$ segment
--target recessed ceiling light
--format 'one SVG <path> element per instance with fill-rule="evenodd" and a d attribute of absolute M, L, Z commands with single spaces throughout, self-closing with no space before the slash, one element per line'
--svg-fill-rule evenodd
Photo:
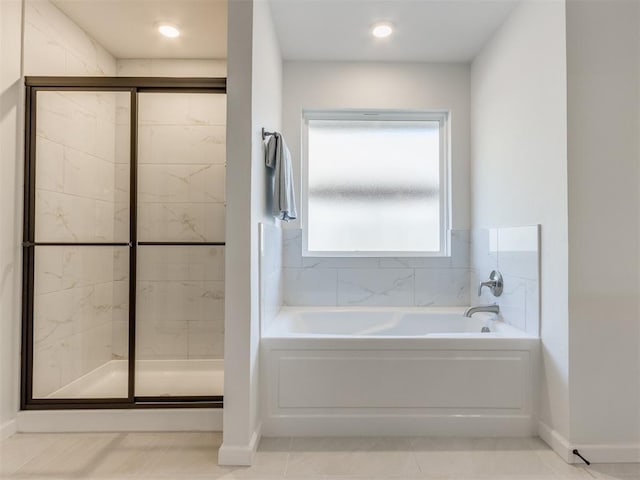
<path fill-rule="evenodd" d="M 180 34 L 179 30 L 174 26 L 166 24 L 165 24 L 158 26 L 158 31 L 164 36 L 170 38 L 174 38 L 179 36 Z"/>
<path fill-rule="evenodd" d="M 373 25 L 371 29 L 372 35 L 378 38 L 385 38 L 389 36 L 393 33 L 393 25 L 388 22 L 378 22 Z"/>

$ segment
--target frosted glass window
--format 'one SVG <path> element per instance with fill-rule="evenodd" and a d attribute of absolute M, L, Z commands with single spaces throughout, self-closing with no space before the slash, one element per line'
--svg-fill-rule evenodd
<path fill-rule="evenodd" d="M 354 255 L 417 254 L 435 255 L 444 254 L 444 240 L 446 210 L 443 183 L 446 168 L 443 142 L 444 120 L 363 120 L 339 119 L 308 119 L 306 179 L 306 254 L 333 254 Z"/>

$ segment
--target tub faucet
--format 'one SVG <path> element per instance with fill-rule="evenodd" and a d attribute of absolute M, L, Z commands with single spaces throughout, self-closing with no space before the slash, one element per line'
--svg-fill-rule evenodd
<path fill-rule="evenodd" d="M 474 313 L 483 312 L 498 314 L 500 312 L 499 305 L 493 304 L 494 305 L 489 305 L 470 307 L 464 312 L 464 316 L 470 318 Z"/>

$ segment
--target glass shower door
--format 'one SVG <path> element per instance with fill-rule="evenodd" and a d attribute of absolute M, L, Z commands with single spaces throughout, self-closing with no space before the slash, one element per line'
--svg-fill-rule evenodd
<path fill-rule="evenodd" d="M 128 357 L 129 315 L 129 205 L 131 93 L 127 91 L 80 91 L 44 89 L 36 92 L 31 101 L 36 103 L 37 120 L 31 133 L 35 144 L 31 169 L 32 220 L 25 239 L 27 263 L 33 269 L 32 308 L 32 366 L 31 399 L 128 399 L 129 393 Z"/>
<path fill-rule="evenodd" d="M 21 409 L 109 408 L 204 405 L 221 408 L 223 402 L 225 153 L 226 127 L 226 79 L 218 78 L 26 77 L 25 193 L 24 198 Z"/>
<path fill-rule="evenodd" d="M 140 92 L 139 97 L 138 134 L 137 235 L 138 239 L 137 270 L 135 392 L 136 398 L 151 400 L 172 398 L 221 397 L 223 393 L 224 303 L 224 255 L 226 94 Z"/>

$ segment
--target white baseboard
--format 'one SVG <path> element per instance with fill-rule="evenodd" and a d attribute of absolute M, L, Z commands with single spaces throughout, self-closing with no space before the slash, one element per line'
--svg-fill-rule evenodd
<path fill-rule="evenodd" d="M 226 466 L 251 466 L 261 437 L 262 424 L 260 424 L 253 433 L 249 442 L 247 445 L 230 445 L 223 441 L 223 443 L 218 452 L 218 464 Z"/>
<path fill-rule="evenodd" d="M 535 427 L 529 415 L 418 415 L 388 415 L 376 414 L 344 415 L 311 414 L 307 415 L 277 415 L 265 416 L 263 434 L 270 437 L 295 436 L 421 436 L 498 437 L 523 437 L 536 436 Z"/>
<path fill-rule="evenodd" d="M 196 408 L 173 408 L 169 409 L 144 409 L 64 410 L 22 411 L 17 414 L 17 431 L 22 432 L 109 432 L 144 431 L 148 432 L 159 431 L 222 431 L 222 409 Z"/>
<path fill-rule="evenodd" d="M 640 463 L 640 444 L 578 444 L 573 446 L 580 452 L 580 454 L 594 464 L 601 463 Z"/>
<path fill-rule="evenodd" d="M 17 422 L 14 418 L 0 425 L 0 441 L 8 438 L 17 432 Z"/>
<path fill-rule="evenodd" d="M 547 424 L 539 420 L 538 425 L 538 436 L 549 445 L 553 451 L 557 453 L 566 463 L 576 463 L 576 460 L 580 461 L 576 456 L 571 453 L 573 449 L 567 439 L 558 432 L 547 425 Z"/>
<path fill-rule="evenodd" d="M 640 444 L 572 444 L 563 436 L 557 431 L 552 429 L 541 420 L 539 423 L 539 436 L 564 460 L 568 463 L 580 463 L 583 461 L 571 452 L 575 449 L 579 450 L 580 454 L 592 463 L 640 463 Z"/>

